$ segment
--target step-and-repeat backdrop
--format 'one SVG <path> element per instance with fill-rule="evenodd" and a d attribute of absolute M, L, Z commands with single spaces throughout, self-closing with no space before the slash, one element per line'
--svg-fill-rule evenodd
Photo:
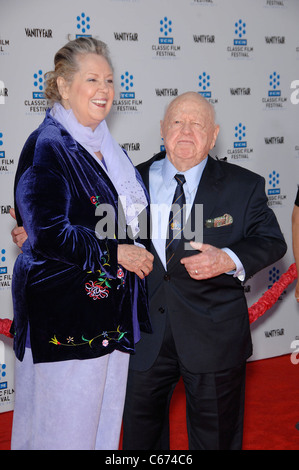
<path fill-rule="evenodd" d="M 0 219 L 1 223 L 0 244 L 0 318 L 13 318 L 11 287 L 13 267 L 18 250 L 12 243 L 10 232 L 15 225 L 8 211 L 13 204 L 13 182 L 20 152 L 27 137 L 42 121 L 48 104 L 43 94 L 44 73 L 52 69 L 54 54 L 67 41 L 81 35 L 99 38 L 109 45 L 115 70 L 116 93 L 113 108 L 108 119 L 111 132 L 117 140 L 128 152 L 135 165 L 160 151 L 163 144 L 160 137 L 159 123 L 167 103 L 177 95 L 190 90 L 203 94 L 215 107 L 220 133 L 213 156 L 255 171 L 264 176 L 269 204 L 276 214 L 288 244 L 288 251 L 284 258 L 249 280 L 245 287 L 249 307 L 280 278 L 293 262 L 291 231 L 291 215 L 297 190 L 299 159 L 299 0 L 42 0 L 0 0 Z M 298 317 L 299 313 L 294 297 L 294 283 L 283 292 L 275 305 L 252 325 L 254 348 L 253 360 L 291 353 L 293 344 L 299 339 Z M 12 340 L 2 335 L 0 339 L 0 412 L 13 409 L 14 385 Z"/>

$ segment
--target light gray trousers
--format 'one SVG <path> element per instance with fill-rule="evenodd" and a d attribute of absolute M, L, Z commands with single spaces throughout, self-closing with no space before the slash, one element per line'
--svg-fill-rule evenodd
<path fill-rule="evenodd" d="M 117 351 L 99 358 L 87 360 L 74 360 L 51 363 L 33 364 L 31 351 L 28 347 L 22 362 L 16 359 L 15 376 L 15 402 L 11 446 L 11 450 L 118 450 L 126 388 L 129 358 L 129 354 Z"/>

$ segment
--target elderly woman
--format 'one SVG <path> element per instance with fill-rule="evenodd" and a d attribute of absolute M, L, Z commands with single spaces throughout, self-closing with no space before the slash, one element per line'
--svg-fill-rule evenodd
<path fill-rule="evenodd" d="M 114 95 L 113 72 L 106 44 L 91 38 L 80 38 L 66 44 L 55 55 L 55 70 L 47 74 L 45 95 L 53 103 L 43 122 L 29 137 L 21 154 L 15 182 L 15 206 L 18 225 L 23 225 L 28 236 L 15 263 L 13 281 L 14 320 L 13 324 L 14 346 L 17 359 L 15 384 L 16 393 L 11 449 L 118 449 L 129 357 L 139 337 L 140 329 L 151 331 L 148 313 L 145 280 L 152 268 L 153 257 L 146 249 L 138 244 L 138 214 L 148 210 L 148 198 L 141 179 L 128 157 L 110 135 L 105 119 L 111 108 Z"/>

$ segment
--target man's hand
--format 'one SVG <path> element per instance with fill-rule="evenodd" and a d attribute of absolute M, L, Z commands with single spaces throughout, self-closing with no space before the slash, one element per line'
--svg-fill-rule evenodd
<path fill-rule="evenodd" d="M 118 263 L 126 269 L 138 275 L 142 279 L 146 276 L 152 271 L 153 267 L 154 256 L 144 248 L 134 245 L 122 244 L 118 244 Z"/>
<path fill-rule="evenodd" d="M 22 246 L 28 237 L 26 232 L 24 228 L 22 227 L 15 226 L 15 227 L 11 232 L 12 238 L 14 243 L 20 248 L 22 248 Z M 16 221 L 15 211 L 12 207 L 10 210 L 10 214 Z"/>
<path fill-rule="evenodd" d="M 193 242 L 191 241 L 190 243 L 192 247 L 201 252 L 192 256 L 181 259 L 181 262 L 185 267 L 192 279 L 199 280 L 208 279 L 236 269 L 235 264 L 228 254 L 222 250 L 211 245 L 207 244 Z"/>

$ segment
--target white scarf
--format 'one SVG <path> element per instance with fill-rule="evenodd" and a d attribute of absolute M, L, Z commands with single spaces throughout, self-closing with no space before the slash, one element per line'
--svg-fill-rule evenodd
<path fill-rule="evenodd" d="M 100 123 L 93 132 L 90 127 L 86 127 L 79 123 L 71 109 L 67 110 L 59 103 L 55 103 L 50 113 L 71 135 L 77 141 L 99 162 L 99 158 L 94 153 L 100 151 L 104 158 L 105 164 L 101 166 L 104 168 L 117 191 L 126 217 L 127 224 L 131 226 L 134 237 L 139 230 L 137 217 L 144 208 L 148 205 L 144 190 L 136 178 L 135 168 L 130 160 L 118 144 L 111 135 L 105 120 Z"/>

